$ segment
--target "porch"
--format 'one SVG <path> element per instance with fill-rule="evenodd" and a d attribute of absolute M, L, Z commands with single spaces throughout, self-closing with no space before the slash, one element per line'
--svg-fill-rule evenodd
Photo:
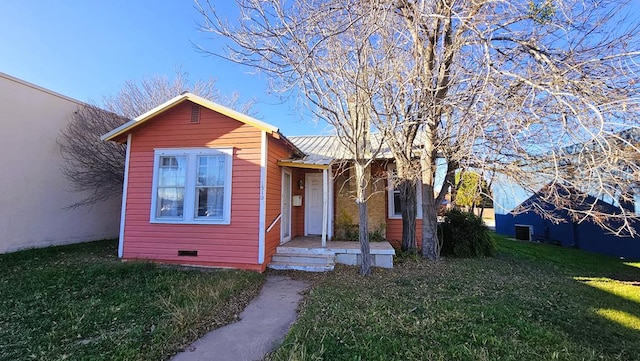
<path fill-rule="evenodd" d="M 361 258 L 360 244 L 356 242 L 334 241 L 326 241 L 326 247 L 322 247 L 322 237 L 318 236 L 306 236 L 304 237 L 297 237 L 288 242 L 277 247 L 276 254 L 272 255 L 272 260 L 268 267 L 272 269 L 283 270 L 298 270 L 314 272 L 330 271 L 334 269 L 335 264 L 358 265 Z M 382 242 L 370 242 L 370 252 L 372 256 L 372 267 L 393 268 L 393 258 L 395 251 L 388 241 Z"/>

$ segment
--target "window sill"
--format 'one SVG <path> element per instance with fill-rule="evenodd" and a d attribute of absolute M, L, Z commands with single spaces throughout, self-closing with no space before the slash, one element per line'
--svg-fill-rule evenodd
<path fill-rule="evenodd" d="M 159 219 L 153 219 L 149 222 L 155 224 L 177 224 L 194 225 L 198 224 L 199 225 L 229 225 L 231 221 L 223 220 L 214 220 L 216 221 L 208 220 L 181 220 Z"/>
<path fill-rule="evenodd" d="M 388 216 L 387 219 L 396 219 L 401 220 L 402 218 L 402 216 Z M 416 216 L 415 220 L 420 220 L 423 218 L 420 216 Z"/>

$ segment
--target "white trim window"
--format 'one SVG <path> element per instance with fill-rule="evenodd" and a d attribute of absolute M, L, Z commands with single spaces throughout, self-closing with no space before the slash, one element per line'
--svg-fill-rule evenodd
<path fill-rule="evenodd" d="M 154 153 L 154 164 L 152 190 L 151 215 L 150 222 L 155 223 L 220 224 L 229 224 L 231 211 L 232 148 L 204 149 L 156 149 Z"/>
<path fill-rule="evenodd" d="M 400 191 L 395 188 L 392 180 L 395 176 L 395 164 L 390 164 L 387 166 L 388 174 L 387 182 L 388 186 L 388 219 L 400 219 L 402 218 L 400 202 Z M 420 182 L 417 182 L 416 187 L 417 209 L 416 216 L 417 220 L 422 218 L 422 188 Z"/>

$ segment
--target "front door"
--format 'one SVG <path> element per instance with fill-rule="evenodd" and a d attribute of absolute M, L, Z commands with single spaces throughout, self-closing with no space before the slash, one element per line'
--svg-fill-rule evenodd
<path fill-rule="evenodd" d="M 291 201 L 292 197 L 291 190 L 292 176 L 290 171 L 283 169 L 282 184 L 282 198 L 281 221 L 281 244 L 286 242 L 291 239 Z"/>
<path fill-rule="evenodd" d="M 305 223 L 306 227 L 305 231 L 305 235 L 318 235 L 322 234 L 323 196 L 322 174 L 318 173 L 308 173 L 305 177 L 305 199 L 306 197 L 305 206 Z"/>

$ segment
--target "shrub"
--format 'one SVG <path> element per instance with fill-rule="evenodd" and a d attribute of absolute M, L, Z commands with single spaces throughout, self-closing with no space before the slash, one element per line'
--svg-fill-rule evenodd
<path fill-rule="evenodd" d="M 349 224 L 347 225 L 342 225 L 339 229 L 339 235 L 338 239 L 342 241 L 346 241 L 357 242 L 359 241 L 359 229 L 357 224 Z"/>
<path fill-rule="evenodd" d="M 336 228 L 336 240 L 342 241 L 359 242 L 359 227 L 356 223 L 352 225 L 342 225 Z M 379 242 L 386 241 L 384 234 L 384 228 L 379 228 L 369 233 L 369 242 Z"/>
<path fill-rule="evenodd" d="M 336 232 L 335 239 L 339 241 L 359 242 L 359 224 L 354 224 L 350 216 L 343 210 L 336 224 Z M 386 241 L 385 235 L 386 225 L 381 223 L 378 228 L 369 233 L 369 242 L 379 242 Z"/>
<path fill-rule="evenodd" d="M 474 257 L 493 256 L 496 246 L 488 228 L 483 222 L 481 218 L 471 213 L 454 209 L 446 212 L 444 222 L 439 225 L 439 234 L 442 244 L 442 255 L 446 256 L 467 258 Z"/>
<path fill-rule="evenodd" d="M 386 236 L 385 238 L 386 230 L 386 225 L 384 224 L 380 224 L 378 228 L 373 231 L 369 233 L 369 241 L 372 242 L 381 242 L 386 241 Z"/>
<path fill-rule="evenodd" d="M 354 223 L 352 217 L 344 210 L 342 210 L 336 222 L 336 228 L 335 226 L 336 234 L 336 240 L 345 241 L 352 241 L 356 242 L 359 241 L 359 232 L 358 225 Z"/>

